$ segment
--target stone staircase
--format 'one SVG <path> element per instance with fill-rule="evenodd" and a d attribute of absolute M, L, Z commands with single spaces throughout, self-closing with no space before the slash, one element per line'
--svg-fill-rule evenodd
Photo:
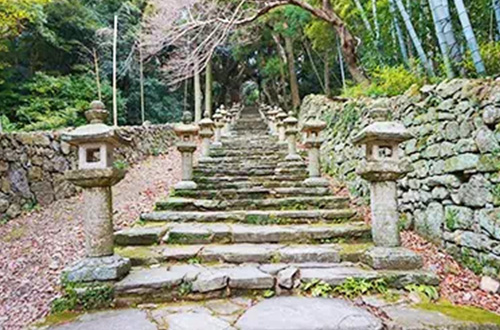
<path fill-rule="evenodd" d="M 307 187 L 301 183 L 308 177 L 305 161 L 284 161 L 288 147 L 278 142 L 277 138 L 268 134 L 268 126 L 262 114 L 256 108 L 244 108 L 229 136 L 223 138 L 223 145 L 210 151 L 210 160 L 198 164 L 193 171 L 197 190 L 173 190 L 168 198 L 157 203 L 155 211 L 142 216 L 136 226 L 115 233 L 116 253 L 132 260 L 133 268 L 129 275 L 115 284 L 116 299 L 124 303 L 157 302 L 184 299 L 202 299 L 259 292 L 269 294 L 271 289 L 276 294 L 291 294 L 298 291 L 301 283 L 320 280 L 336 286 L 349 278 L 375 279 L 384 278 L 389 286 L 399 288 L 411 283 L 437 285 L 439 281 L 435 275 L 421 270 L 373 270 L 359 262 L 361 254 L 372 246 L 370 228 L 351 210 L 349 198 L 333 196 L 328 187 Z"/>

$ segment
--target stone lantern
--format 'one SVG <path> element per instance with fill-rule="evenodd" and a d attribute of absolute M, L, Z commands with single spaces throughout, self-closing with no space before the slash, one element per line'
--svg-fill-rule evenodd
<path fill-rule="evenodd" d="M 201 163 L 205 162 L 209 162 L 214 161 L 209 155 L 211 139 L 214 135 L 214 129 L 215 125 L 213 121 L 211 120 L 208 112 L 204 112 L 204 117 L 198 124 L 200 129 L 199 134 L 202 139 L 201 155 L 198 161 Z"/>
<path fill-rule="evenodd" d="M 221 138 L 222 134 L 222 130 L 225 124 L 224 119 L 223 121 L 224 116 L 221 114 L 219 108 L 214 115 L 213 117 L 215 124 L 215 136 L 214 141 L 212 144 L 213 147 L 221 147 L 222 145 Z"/>
<path fill-rule="evenodd" d="M 231 124 L 233 127 L 236 123 L 236 122 L 238 115 L 239 111 L 239 107 L 237 103 L 233 103 L 233 105 L 230 112 L 231 112 Z"/>
<path fill-rule="evenodd" d="M 193 154 L 197 147 L 196 138 L 199 131 L 199 127 L 192 123 L 192 116 L 190 112 L 187 111 L 183 113 L 182 123 L 175 126 L 174 131 L 178 137 L 178 141 L 176 144 L 177 148 L 181 154 L 182 170 L 182 181 L 179 182 L 173 187 L 177 190 L 192 190 L 197 188 L 197 184 L 193 180 Z"/>
<path fill-rule="evenodd" d="M 276 118 L 279 112 L 279 111 L 278 107 L 275 106 L 272 110 L 268 112 L 269 120 L 269 124 L 270 134 L 273 135 L 277 135 L 278 133 L 277 126 L 276 124 L 277 118 Z"/>
<path fill-rule="evenodd" d="M 400 247 L 401 245 L 400 234 L 398 225 L 399 219 L 397 200 L 397 180 L 401 178 L 407 173 L 411 171 L 411 166 L 400 159 L 399 150 L 399 143 L 411 139 L 411 135 L 401 123 L 385 121 L 388 105 L 383 101 L 379 101 L 374 107 L 370 114 L 374 122 L 359 133 L 353 140 L 354 145 L 361 145 L 365 146 L 366 160 L 362 162 L 357 171 L 359 175 L 370 183 L 372 222 L 372 238 L 376 247 L 365 253 L 363 260 L 375 269 L 412 269 L 421 267 L 422 261 L 418 255 L 411 251 Z"/>
<path fill-rule="evenodd" d="M 284 121 L 285 129 L 285 133 L 287 138 L 288 146 L 288 154 L 285 158 L 286 161 L 301 161 L 302 159 L 297 152 L 296 139 L 298 132 L 298 119 L 293 116 L 293 112 L 290 111 L 287 118 Z"/>
<path fill-rule="evenodd" d="M 286 135 L 285 131 L 286 131 L 284 120 L 288 117 L 287 113 L 280 109 L 279 113 L 276 116 L 276 124 L 278 131 L 279 142 L 282 143 L 286 143 Z"/>
<path fill-rule="evenodd" d="M 113 153 L 115 148 L 127 142 L 126 140 L 119 136 L 115 130 L 104 123 L 108 115 L 103 103 L 99 101 L 91 102 L 91 108 L 85 114 L 89 124 L 78 128 L 61 137 L 70 144 L 78 147 L 78 169 L 69 171 L 65 175 L 67 180 L 78 186 L 83 188 L 85 251 L 86 258 L 77 262 L 68 268 L 64 270 L 64 274 L 70 282 L 85 282 L 119 280 L 129 272 L 131 265 L 130 260 L 114 254 L 112 210 L 112 194 L 111 187 L 124 178 L 125 174 L 124 170 L 113 167 Z"/>
<path fill-rule="evenodd" d="M 222 126 L 221 135 L 224 136 L 228 136 L 229 134 L 229 125 L 230 119 L 228 120 L 229 113 L 228 112 L 225 108 L 224 105 L 221 105 L 219 109 L 219 112 L 222 117 L 222 119 L 221 119 L 224 124 L 223 128 Z"/>
<path fill-rule="evenodd" d="M 302 131 L 305 135 L 305 146 L 308 151 L 308 160 L 309 178 L 304 181 L 304 185 L 312 187 L 324 187 L 330 185 L 327 179 L 321 177 L 320 154 L 320 148 L 324 140 L 320 136 L 320 132 L 326 127 L 326 123 L 317 119 L 312 118 L 305 122 L 302 128 Z"/>

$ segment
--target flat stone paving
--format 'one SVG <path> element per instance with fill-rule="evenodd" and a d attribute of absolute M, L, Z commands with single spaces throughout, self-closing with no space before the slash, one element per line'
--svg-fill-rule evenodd
<path fill-rule="evenodd" d="M 70 323 L 43 328 L 58 330 L 115 330 L 161 330 L 165 329 L 172 330 L 377 330 L 381 329 L 402 330 L 463 330 L 500 329 L 499 325 L 479 324 L 457 321 L 439 313 L 420 310 L 400 302 L 389 304 L 376 297 L 371 296 L 362 298 L 365 305 L 375 307 L 388 316 L 382 320 L 375 316 L 366 309 L 356 306 L 352 302 L 341 299 L 294 297 L 278 297 L 260 301 L 241 297 L 223 300 L 208 300 L 204 302 L 161 305 L 146 304 L 136 309 L 113 310 L 81 315 Z"/>

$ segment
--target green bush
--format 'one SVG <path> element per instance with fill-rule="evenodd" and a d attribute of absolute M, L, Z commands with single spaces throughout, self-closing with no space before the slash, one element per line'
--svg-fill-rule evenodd
<path fill-rule="evenodd" d="M 397 66 L 378 67 L 371 73 L 372 81 L 368 86 L 362 84 L 349 87 L 344 90 L 343 96 L 354 98 L 365 96 L 369 97 L 394 96 L 405 93 L 411 86 L 416 85 L 420 86 L 425 83 L 425 79 L 416 72 L 410 71 L 401 65 Z"/>

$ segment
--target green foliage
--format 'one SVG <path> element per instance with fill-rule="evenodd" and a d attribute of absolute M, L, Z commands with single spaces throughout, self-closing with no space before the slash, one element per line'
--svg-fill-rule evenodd
<path fill-rule="evenodd" d="M 454 230 L 458 221 L 458 211 L 456 210 L 451 209 L 446 211 L 445 220 L 446 228 L 449 230 Z"/>
<path fill-rule="evenodd" d="M 416 305 L 416 307 L 425 310 L 438 312 L 450 317 L 453 319 L 461 321 L 478 323 L 479 324 L 490 324 L 500 325 L 500 316 L 492 312 L 487 311 L 476 307 L 466 306 L 461 306 L 453 305 L 447 301 L 441 301 L 437 303 L 424 303 Z"/>
<path fill-rule="evenodd" d="M 83 286 L 80 284 L 69 282 L 63 279 L 63 283 L 64 294 L 63 296 L 52 301 L 51 308 L 51 313 L 59 313 L 76 310 L 90 310 L 102 308 L 106 308 L 111 306 L 114 298 L 114 290 L 112 286 L 107 284 L 91 284 Z"/>
<path fill-rule="evenodd" d="M 335 294 L 340 295 L 349 299 L 353 299 L 365 294 L 374 293 L 386 294 L 388 290 L 387 282 L 383 279 L 378 279 L 372 280 L 356 278 L 348 278 L 341 284 L 334 287 L 320 280 L 315 279 L 315 280 L 305 283 L 301 287 L 301 291 L 315 297 L 328 297 Z"/>
<path fill-rule="evenodd" d="M 28 131 L 37 130 L 46 130 L 55 129 L 68 126 L 77 126 L 86 123 L 84 116 L 84 111 L 88 110 L 89 103 L 93 100 L 97 98 L 95 80 L 90 75 L 83 75 L 77 76 L 73 75 L 56 77 L 39 72 L 27 83 L 20 88 L 15 97 L 19 98 L 19 102 L 20 106 L 15 110 L 15 118 L 19 119 L 16 124 L 20 129 Z M 109 85 L 104 85 L 103 90 L 106 102 L 111 99 L 111 89 Z M 29 97 L 23 97 L 23 95 L 29 95 Z"/>
<path fill-rule="evenodd" d="M 192 282 L 184 282 L 179 286 L 178 291 L 180 295 L 181 296 L 185 296 L 189 295 L 192 291 Z"/>
<path fill-rule="evenodd" d="M 469 249 L 465 248 L 464 248 L 460 257 L 458 261 L 465 267 L 469 269 L 477 275 L 483 274 L 482 273 L 484 265 L 485 266 L 476 256 L 472 255 L 472 253 Z"/>
<path fill-rule="evenodd" d="M 198 257 L 193 257 L 189 259 L 188 259 L 187 263 L 191 265 L 197 264 L 201 264 L 202 262 L 202 260 Z"/>
<path fill-rule="evenodd" d="M 131 166 L 128 163 L 128 162 L 121 160 L 117 160 L 113 163 L 113 167 L 119 170 L 125 170 L 129 168 Z"/>
<path fill-rule="evenodd" d="M 438 289 L 434 286 L 425 285 L 419 284 L 412 284 L 405 286 L 405 290 L 417 293 L 423 300 L 428 302 L 431 301 L 437 301 L 439 298 L 439 293 Z"/>
<path fill-rule="evenodd" d="M 273 290 L 267 289 L 269 290 L 265 290 L 263 294 L 263 297 L 267 299 L 268 298 L 272 298 L 276 294 L 274 290 Z"/>
<path fill-rule="evenodd" d="M 410 71 L 401 65 L 391 67 L 387 66 L 383 67 L 377 67 L 371 74 L 372 80 L 371 84 L 367 86 L 361 85 L 352 86 L 345 89 L 343 95 L 347 97 L 355 98 L 363 96 L 371 97 L 394 96 L 402 94 L 408 90 L 411 86 L 415 85 L 422 86 L 425 82 L 425 78 L 421 77 L 417 72 Z"/>
<path fill-rule="evenodd" d="M 309 282 L 301 284 L 301 291 L 314 297 L 325 297 L 323 298 L 329 297 L 333 290 L 333 288 L 328 284 L 321 280 L 315 279 Z"/>
<path fill-rule="evenodd" d="M 487 73 L 495 75 L 500 73 L 500 42 L 488 42 L 480 45 L 479 47 L 481 56 L 483 60 Z M 466 52 L 466 57 L 464 61 L 464 66 L 471 75 L 475 75 L 475 69 L 474 65 L 470 52 Z"/>

